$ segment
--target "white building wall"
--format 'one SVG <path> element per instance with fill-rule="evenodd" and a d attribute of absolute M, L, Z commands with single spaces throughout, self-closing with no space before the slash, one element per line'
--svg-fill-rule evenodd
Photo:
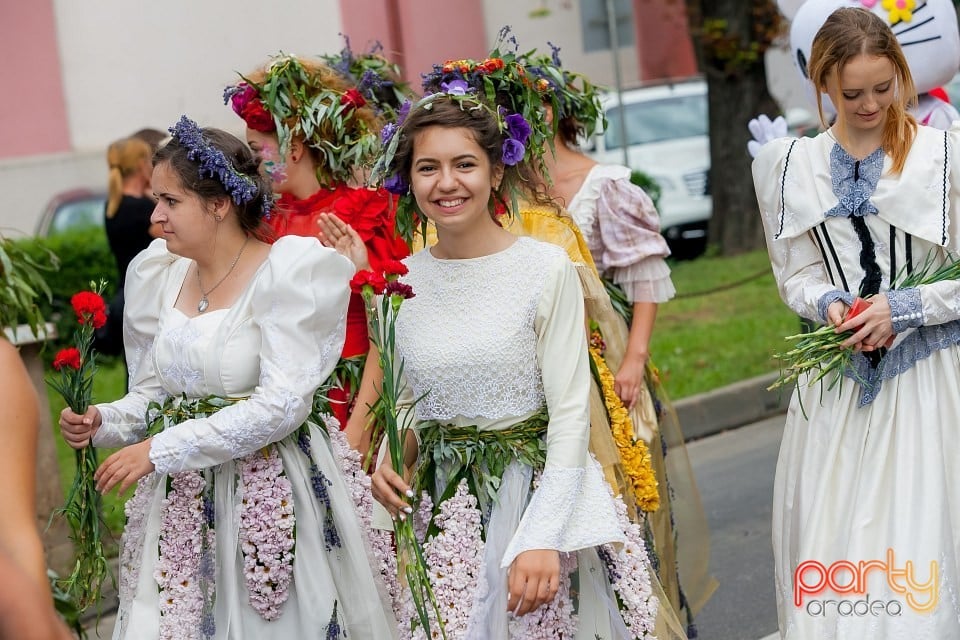
<path fill-rule="evenodd" d="M 0 231 L 6 235 L 31 234 L 46 202 L 58 192 L 75 187 L 105 188 L 107 176 L 105 150 L 109 143 L 146 126 L 164 130 L 185 113 L 205 126 L 217 126 L 242 136 L 242 123 L 222 101 L 222 88 L 237 79 L 236 72 L 249 72 L 280 50 L 303 55 L 338 52 L 342 46 L 338 0 L 166 0 L 162 2 L 143 0 L 55 0 L 54 6 L 58 35 L 68 122 L 74 153 L 16 158 L 0 161 Z"/>

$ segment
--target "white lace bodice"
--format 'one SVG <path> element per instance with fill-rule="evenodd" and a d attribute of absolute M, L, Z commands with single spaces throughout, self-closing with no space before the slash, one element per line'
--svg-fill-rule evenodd
<path fill-rule="evenodd" d="M 128 346 L 130 393 L 116 402 L 98 405 L 104 420 L 93 441 L 96 446 L 122 446 L 144 437 L 146 404 L 171 396 L 203 397 L 213 395 L 245 399 L 207 418 L 191 420 L 152 438 L 150 457 L 161 474 L 209 466 L 247 454 L 290 433 L 302 423 L 310 409 L 313 392 L 332 371 L 343 346 L 349 279 L 354 269 L 348 261 L 311 238 L 287 237 L 278 240 L 246 289 L 231 307 L 190 318 L 173 306 L 191 261 L 169 254 L 163 241 L 156 241 L 132 263 L 126 281 L 125 340 Z"/>
<path fill-rule="evenodd" d="M 419 419 L 449 420 L 455 417 L 496 419 L 508 416 L 523 416 L 544 405 L 544 394 L 538 361 L 535 322 L 550 264 L 563 258 L 562 251 L 525 239 L 520 239 L 509 248 L 493 255 L 467 260 L 438 260 L 427 249 L 408 259 L 410 273 L 403 279 L 412 286 L 417 296 L 405 302 L 397 324 L 397 342 L 400 357 L 404 358 L 406 374 L 416 396 L 427 394 L 416 406 Z M 514 284 L 512 288 L 494 287 L 489 283 L 508 281 Z"/>

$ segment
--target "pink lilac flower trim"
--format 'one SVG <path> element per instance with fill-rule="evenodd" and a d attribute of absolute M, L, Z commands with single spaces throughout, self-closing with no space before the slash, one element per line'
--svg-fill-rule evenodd
<path fill-rule="evenodd" d="M 294 532 L 295 518 L 292 486 L 284 471 L 282 462 L 275 446 L 271 445 L 238 460 L 241 493 L 239 538 L 243 561 L 244 578 L 248 591 L 250 605 L 266 620 L 271 621 L 280 617 L 283 603 L 287 600 L 292 579 L 295 539 Z"/>

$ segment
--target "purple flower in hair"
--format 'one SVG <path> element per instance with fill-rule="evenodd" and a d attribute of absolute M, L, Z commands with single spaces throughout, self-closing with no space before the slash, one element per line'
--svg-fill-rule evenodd
<path fill-rule="evenodd" d="M 513 113 L 506 116 L 504 120 L 506 125 L 509 136 L 521 144 L 525 144 L 531 133 L 531 128 L 529 124 L 521 114 L 517 113 Z"/>
<path fill-rule="evenodd" d="M 466 95 L 469 89 L 469 85 L 465 80 L 457 78 L 449 81 L 441 83 L 440 87 L 443 92 L 453 95 Z"/>
<path fill-rule="evenodd" d="M 396 125 L 401 126 L 407 117 L 412 107 L 412 101 L 408 97 L 402 104 L 398 111 Z"/>
<path fill-rule="evenodd" d="M 503 142 L 501 159 L 504 165 L 513 166 L 519 163 L 523 159 L 526 150 L 524 144 L 513 138 L 508 138 Z"/>
<path fill-rule="evenodd" d="M 381 143 L 384 145 L 389 144 L 388 143 L 398 128 L 395 123 L 387 123 L 381 131 Z"/>
<path fill-rule="evenodd" d="M 391 193 L 398 195 L 404 195 L 409 191 L 409 186 L 407 183 L 399 173 L 394 173 L 384 181 L 383 187 Z"/>

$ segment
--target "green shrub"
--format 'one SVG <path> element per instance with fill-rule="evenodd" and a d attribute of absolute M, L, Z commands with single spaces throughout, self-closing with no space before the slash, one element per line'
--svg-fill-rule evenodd
<path fill-rule="evenodd" d="M 646 192 L 653 202 L 655 207 L 659 210 L 659 201 L 662 191 L 660 185 L 649 175 L 641 171 L 633 170 L 630 179 L 632 183 L 640 187 Z"/>
<path fill-rule="evenodd" d="M 76 324 L 70 305 L 70 297 L 76 292 L 90 289 L 90 282 L 97 282 L 102 278 L 108 281 L 104 296 L 108 303 L 116 290 L 118 280 L 114 257 L 110 251 L 103 229 L 94 227 L 65 232 L 48 238 L 36 237 L 14 241 L 25 254 L 38 261 L 46 260 L 49 251 L 59 258 L 59 269 L 46 273 L 45 278 L 52 295 L 52 300 L 40 299 L 38 303 L 43 317 L 57 326 L 58 338 L 56 344 L 61 345 L 69 342 Z"/>

